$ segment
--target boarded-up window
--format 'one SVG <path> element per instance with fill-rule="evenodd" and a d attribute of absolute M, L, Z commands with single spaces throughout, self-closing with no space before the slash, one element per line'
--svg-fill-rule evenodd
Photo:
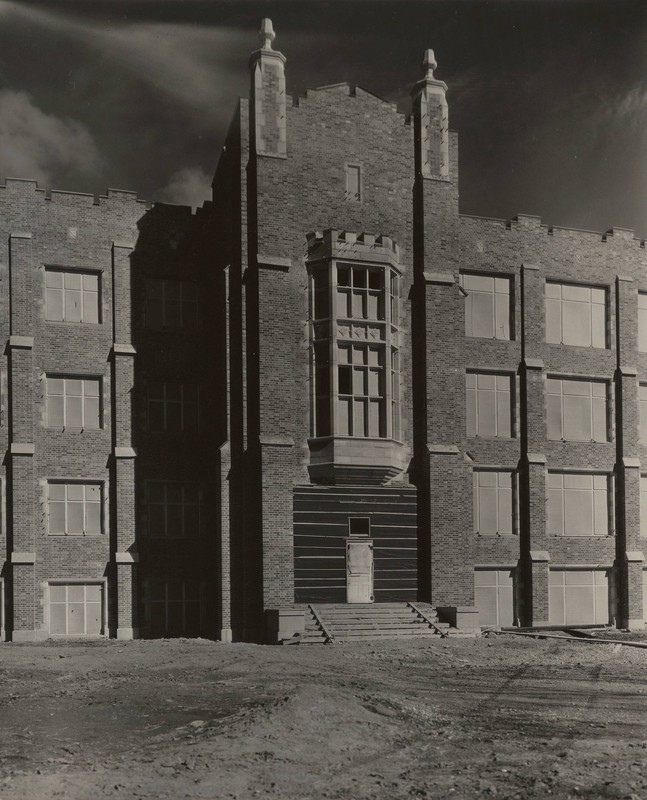
<path fill-rule="evenodd" d="M 473 492 L 474 530 L 477 534 L 486 535 L 508 535 L 515 532 L 514 507 L 514 473 L 507 471 L 475 470 L 473 474 Z"/>
<path fill-rule="evenodd" d="M 490 275 L 462 274 L 461 279 L 463 288 L 467 294 L 465 308 L 465 332 L 467 336 L 507 340 L 511 339 L 511 278 Z"/>
<path fill-rule="evenodd" d="M 94 635 L 100 635 L 104 632 L 103 617 L 103 584 L 49 584 L 49 634 L 55 636 Z"/>
<path fill-rule="evenodd" d="M 547 282 L 545 289 L 546 341 L 552 343 L 602 348 L 606 348 L 606 290 L 602 288 L 559 283 Z"/>
<path fill-rule="evenodd" d="M 184 581 L 168 581 L 158 580 L 145 583 L 145 614 L 148 631 L 150 636 L 197 636 L 201 634 L 203 609 L 203 588 L 198 582 Z"/>
<path fill-rule="evenodd" d="M 103 533 L 102 496 L 102 485 L 98 483 L 77 483 L 49 482 L 47 486 L 47 530 L 50 535 L 95 535 Z"/>
<path fill-rule="evenodd" d="M 565 536 L 607 536 L 612 530 L 610 523 L 611 514 L 609 485 L 611 476 L 575 473 L 554 473 L 548 473 L 546 481 L 547 493 L 547 529 L 550 534 Z"/>
<path fill-rule="evenodd" d="M 642 292 L 638 294 L 638 350 L 642 352 L 647 352 L 647 293 Z"/>
<path fill-rule="evenodd" d="M 640 475 L 640 537 L 647 537 L 647 475 Z"/>
<path fill-rule="evenodd" d="M 506 627 L 512 626 L 516 623 L 515 600 L 515 569 L 476 569 L 474 574 L 475 602 L 479 612 L 479 624 Z"/>
<path fill-rule="evenodd" d="M 48 427 L 88 429 L 99 429 L 101 425 L 101 414 L 100 393 L 101 381 L 97 378 L 88 379 L 80 377 L 69 377 L 47 376 L 46 381 L 46 414 Z"/>
<path fill-rule="evenodd" d="M 512 375 L 469 372 L 466 377 L 467 425 L 467 436 L 496 437 L 512 437 Z"/>
<path fill-rule="evenodd" d="M 47 268 L 45 274 L 46 287 L 45 308 L 45 315 L 47 320 L 72 322 L 99 323 L 99 277 L 97 273 L 71 272 Z"/>
<path fill-rule="evenodd" d="M 642 576 L 642 589 L 643 611 L 643 619 L 647 625 L 647 569 L 643 569 Z"/>
<path fill-rule="evenodd" d="M 200 488 L 198 483 L 164 482 L 151 481 L 147 485 L 148 533 L 155 538 L 179 538 L 194 537 L 200 535 Z"/>
<path fill-rule="evenodd" d="M 638 399 L 639 421 L 639 438 L 641 442 L 647 444 L 647 384 L 641 383 L 638 388 Z"/>
<path fill-rule="evenodd" d="M 550 570 L 549 585 L 549 609 L 550 623 L 556 625 L 607 624 L 610 619 L 608 570 L 560 570 Z"/>
<path fill-rule="evenodd" d="M 198 293 L 197 286 L 194 282 L 164 279 L 146 279 L 146 326 L 153 329 L 179 329 L 192 330 L 197 326 L 198 316 Z"/>
<path fill-rule="evenodd" d="M 549 378 L 546 382 L 548 436 L 550 440 L 589 441 L 608 442 L 608 384 L 604 381 L 588 381 L 582 380 Z"/>

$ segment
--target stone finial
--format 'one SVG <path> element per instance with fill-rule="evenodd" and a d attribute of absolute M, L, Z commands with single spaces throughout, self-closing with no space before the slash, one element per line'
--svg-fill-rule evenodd
<path fill-rule="evenodd" d="M 261 28 L 259 32 L 259 38 L 263 50 L 272 50 L 272 43 L 276 37 L 273 27 L 271 19 L 267 18 L 264 18 L 261 23 Z"/>
<path fill-rule="evenodd" d="M 426 71 L 426 79 L 434 79 L 433 71 L 437 66 L 433 49 L 426 49 L 423 63 L 423 67 Z"/>

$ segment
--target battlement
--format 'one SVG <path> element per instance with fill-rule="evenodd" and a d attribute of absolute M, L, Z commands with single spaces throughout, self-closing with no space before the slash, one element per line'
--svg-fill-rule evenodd
<path fill-rule="evenodd" d="M 365 260 L 387 261 L 396 265 L 400 263 L 401 251 L 400 246 L 392 237 L 380 234 L 376 235 L 363 232 L 359 233 L 343 230 L 327 229 L 323 231 L 315 231 L 307 234 L 308 256 L 310 260 L 314 260 L 330 258 L 351 258 Z"/>
<path fill-rule="evenodd" d="M 645 241 L 636 236 L 634 230 L 618 227 L 613 227 L 604 232 L 577 228 L 565 226 L 551 225 L 542 222 L 542 217 L 534 215 L 519 214 L 509 220 L 468 214 L 460 214 L 458 220 L 479 222 L 510 231 L 518 231 L 522 230 L 542 232 L 549 236 L 561 238 L 588 240 L 595 238 L 601 243 L 606 243 L 612 238 L 622 241 L 636 242 L 638 246 L 644 248 Z"/>
<path fill-rule="evenodd" d="M 0 184 L 0 192 L 6 192 L 8 197 L 14 198 L 27 199 L 34 196 L 47 203 L 75 208 L 111 205 L 125 203 L 129 204 L 134 203 L 141 205 L 146 208 L 150 207 L 150 203 L 139 198 L 136 192 L 125 190 L 108 188 L 105 195 L 95 195 L 88 193 L 45 188 L 39 186 L 37 180 L 13 178 L 7 177 L 4 184 Z"/>

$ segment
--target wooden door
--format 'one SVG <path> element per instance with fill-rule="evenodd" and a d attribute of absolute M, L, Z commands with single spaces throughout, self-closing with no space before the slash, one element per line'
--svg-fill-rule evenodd
<path fill-rule="evenodd" d="M 364 540 L 356 541 L 351 540 L 347 541 L 347 603 L 373 603 L 373 542 Z"/>

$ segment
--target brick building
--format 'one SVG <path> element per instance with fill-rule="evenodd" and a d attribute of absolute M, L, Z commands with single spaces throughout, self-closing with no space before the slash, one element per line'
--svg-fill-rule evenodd
<path fill-rule="evenodd" d="M 212 200 L 198 210 L 142 203 L 129 192 L 111 191 L 103 198 L 39 189 L 33 181 L 9 180 L 0 189 L 0 323 L 6 344 L 1 368 L 2 524 L 4 563 L 0 577 L 3 637 L 16 641 L 58 636 L 205 635 L 226 640 L 280 638 L 300 629 L 310 604 L 421 602 L 457 626 L 607 623 L 641 628 L 646 618 L 643 543 L 647 528 L 647 334 L 647 261 L 643 243 L 621 228 L 601 234 L 542 226 L 538 218 L 521 215 L 511 221 L 463 216 L 458 207 L 458 136 L 448 129 L 446 85 L 435 77 L 433 51 L 427 51 L 423 78 L 413 87 L 411 116 L 368 91 L 345 84 L 322 87 L 293 100 L 286 93 L 284 56 L 273 48 L 274 31 L 265 19 L 259 49 L 252 56 L 250 97 L 239 102 L 215 173 Z"/>

